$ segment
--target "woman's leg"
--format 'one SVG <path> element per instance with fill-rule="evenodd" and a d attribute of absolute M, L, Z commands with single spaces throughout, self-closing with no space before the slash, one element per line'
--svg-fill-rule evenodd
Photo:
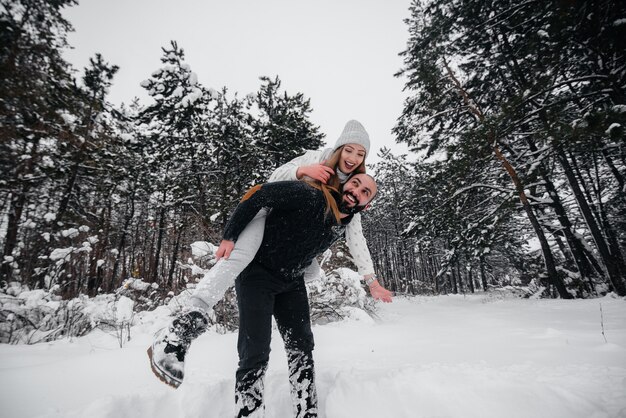
<path fill-rule="evenodd" d="M 222 259 L 216 263 L 197 285 L 191 297 L 190 302 L 192 306 L 208 312 L 223 298 L 224 294 L 229 287 L 233 286 L 236 278 L 248 265 L 257 253 L 263 239 L 266 218 L 268 213 L 267 209 L 261 209 L 240 234 L 235 246 L 228 259 Z"/>

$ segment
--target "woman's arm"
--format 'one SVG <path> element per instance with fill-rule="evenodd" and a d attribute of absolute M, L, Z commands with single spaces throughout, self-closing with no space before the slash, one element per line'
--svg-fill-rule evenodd
<path fill-rule="evenodd" d="M 346 228 L 346 243 L 359 272 L 366 280 L 375 276 L 374 268 L 370 253 L 362 230 L 361 215 L 357 212 Z M 392 302 L 392 293 L 386 289 L 376 279 L 369 284 L 370 294 L 376 299 L 388 302 Z"/>
<path fill-rule="evenodd" d="M 372 275 L 375 273 L 371 255 L 367 246 L 366 240 L 363 234 L 361 219 L 361 215 L 356 213 L 346 228 L 346 242 L 351 254 L 358 269 L 359 274 L 363 276 Z"/>
<path fill-rule="evenodd" d="M 325 150 L 309 150 L 304 154 L 284 164 L 275 170 L 271 175 L 268 181 L 271 182 L 286 180 L 300 180 L 297 176 L 298 168 L 314 164 L 318 164 L 322 162 L 325 154 Z"/>

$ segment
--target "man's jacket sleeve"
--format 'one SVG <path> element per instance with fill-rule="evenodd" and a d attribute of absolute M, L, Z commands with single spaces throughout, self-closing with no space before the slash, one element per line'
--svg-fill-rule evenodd
<path fill-rule="evenodd" d="M 268 183 L 254 187 L 247 192 L 236 208 L 226 225 L 223 239 L 236 241 L 239 235 L 247 225 L 262 208 L 290 210 L 297 210 L 311 202 L 311 198 L 317 191 L 313 188 L 305 183 L 298 181 L 279 181 L 281 182 Z"/>

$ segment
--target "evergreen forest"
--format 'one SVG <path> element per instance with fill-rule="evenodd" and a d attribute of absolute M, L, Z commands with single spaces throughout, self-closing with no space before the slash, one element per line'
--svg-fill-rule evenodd
<path fill-rule="evenodd" d="M 364 217 L 364 232 L 382 283 L 397 294 L 440 294 L 485 291 L 512 286 L 528 297 L 588 298 L 611 293 L 626 297 L 626 3 L 615 0 L 536 1 L 414 0 L 406 16 L 407 41 L 396 76 L 403 78 L 408 96 L 391 135 L 411 148 L 409 155 L 395 155 L 385 148 L 368 170 L 378 180 L 380 193 Z M 1 0 L 0 35 L 0 279 L 3 289 L 15 282 L 31 289 L 51 290 L 64 299 L 115 292 L 131 277 L 152 284 L 158 297 L 179 293 L 199 278 L 190 264 L 192 242 L 207 241 L 218 245 L 225 221 L 248 188 L 266 181 L 274 169 L 309 150 L 323 147 L 324 136 L 310 118 L 314 105 L 304 92 L 288 91 L 277 75 L 260 74 L 258 91 L 243 96 L 225 86 L 218 90 L 203 86 L 185 57 L 184 46 L 174 41 L 162 46 L 161 65 L 139 82 L 151 100 L 129 99 L 129 104 L 111 105 L 106 96 L 119 68 L 96 52 L 85 69 L 76 69 L 62 56 L 72 24 L 63 17 L 63 10 L 76 4 L 74 0 Z M 340 242 L 327 266 L 351 265 Z"/>

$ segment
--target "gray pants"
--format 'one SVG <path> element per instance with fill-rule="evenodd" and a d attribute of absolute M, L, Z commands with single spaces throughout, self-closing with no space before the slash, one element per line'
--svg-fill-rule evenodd
<path fill-rule="evenodd" d="M 227 289 L 235 284 L 235 280 L 244 269 L 248 266 L 255 256 L 263 240 L 266 218 L 268 213 L 268 209 L 261 209 L 253 219 L 244 229 L 239 236 L 235 246 L 228 259 L 223 258 L 215 264 L 197 285 L 191 297 L 191 305 L 208 312 L 222 299 Z M 305 280 L 310 280 L 319 277 L 320 271 L 319 264 L 315 261 L 305 270 Z"/>

